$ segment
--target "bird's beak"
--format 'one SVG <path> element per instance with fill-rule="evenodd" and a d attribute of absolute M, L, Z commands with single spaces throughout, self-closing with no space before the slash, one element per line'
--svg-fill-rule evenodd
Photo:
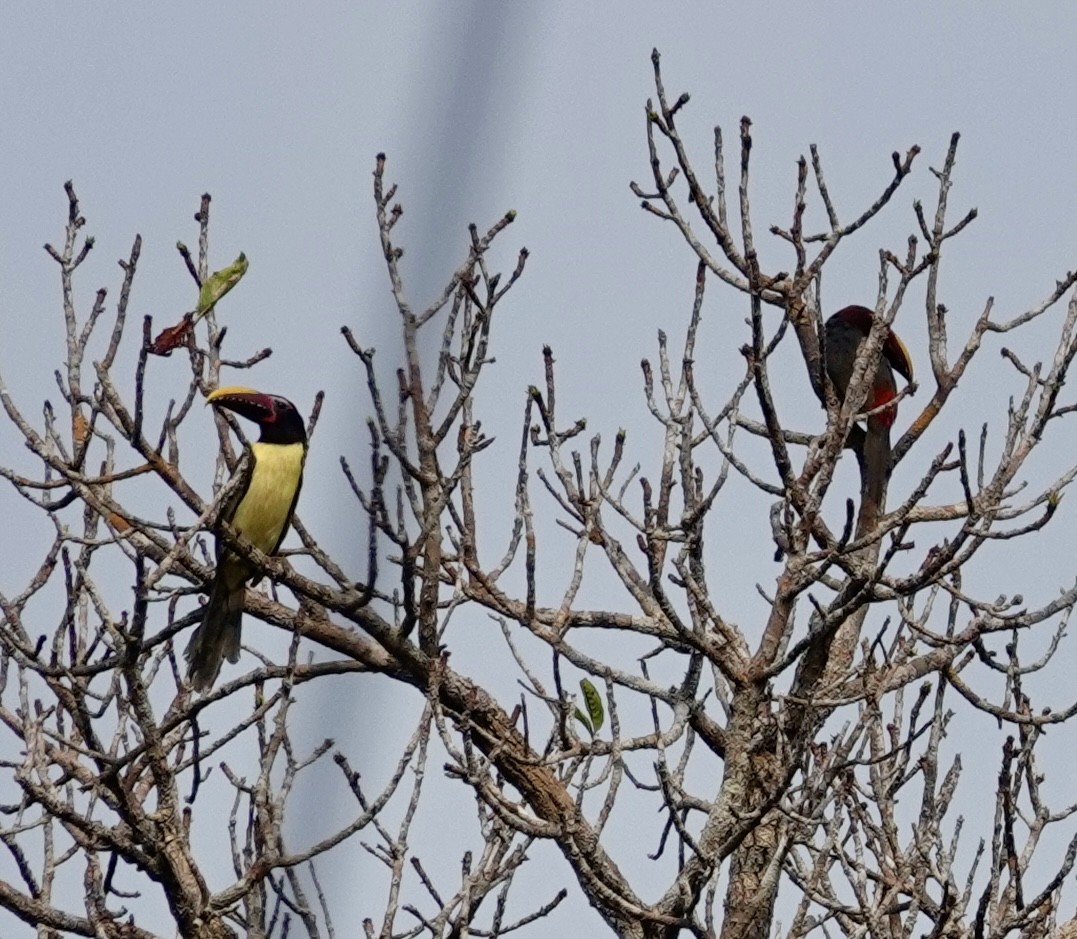
<path fill-rule="evenodd" d="M 913 380 L 913 366 L 911 357 L 905 345 L 895 332 L 891 330 L 884 347 L 887 357 L 891 364 L 910 384 Z"/>
<path fill-rule="evenodd" d="M 222 407 L 256 423 L 272 422 L 277 415 L 271 398 L 267 395 L 250 388 L 235 386 L 217 388 L 207 396 L 206 402 L 217 407 Z"/>

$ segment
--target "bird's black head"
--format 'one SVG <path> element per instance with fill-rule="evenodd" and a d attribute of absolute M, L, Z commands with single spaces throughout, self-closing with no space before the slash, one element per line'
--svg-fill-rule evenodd
<path fill-rule="evenodd" d="M 306 443 L 306 433 L 303 420 L 292 402 L 282 397 L 242 387 L 217 388 L 206 399 L 216 407 L 223 407 L 257 424 L 260 429 L 260 442 L 281 444 Z"/>
<path fill-rule="evenodd" d="M 913 379 L 913 367 L 911 357 L 905 345 L 893 330 L 888 329 L 883 348 L 883 354 L 892 367 L 910 383 Z M 830 318 L 830 322 L 841 322 L 854 327 L 866 337 L 871 328 L 875 312 L 863 306 L 853 305 L 841 309 Z"/>

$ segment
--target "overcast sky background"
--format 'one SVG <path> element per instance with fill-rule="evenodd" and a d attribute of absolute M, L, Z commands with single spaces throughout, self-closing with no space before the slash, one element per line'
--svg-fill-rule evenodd
<path fill-rule="evenodd" d="M 913 227 L 912 198 L 934 205 L 929 165 L 940 166 L 952 131 L 963 133 L 951 219 L 976 205 L 981 218 L 952 248 L 940 291 L 959 334 L 992 294 L 1003 315 L 1040 300 L 1077 261 L 1072 105 L 1077 82 L 1077 8 L 1054 4 L 1005 7 L 1000 4 L 617 4 L 469 3 L 5 4 L 0 25 L 0 373 L 26 411 L 37 416 L 63 352 L 58 272 L 41 244 L 62 241 L 65 179 L 74 179 L 96 248 L 77 282 L 84 315 L 99 285 L 118 295 L 120 259 L 139 231 L 144 246 L 130 310 L 134 325 L 148 312 L 162 325 L 193 305 L 192 285 L 173 247 L 178 238 L 195 245 L 198 195 L 212 192 L 212 268 L 246 251 L 251 272 L 220 309 L 237 359 L 269 344 L 275 353 L 248 381 L 308 407 L 319 388 L 328 393 L 299 510 L 324 543 L 346 552 L 361 544 L 363 528 L 343 521 L 339 454 L 365 461 L 363 377 L 338 332 L 347 323 L 388 369 L 394 364 L 397 325 L 377 244 L 370 189 L 374 155 L 384 150 L 406 214 L 396 236 L 406 249 L 404 272 L 416 307 L 433 297 L 466 252 L 468 222 L 485 227 L 511 207 L 519 219 L 499 240 L 501 265 L 510 270 L 522 244 L 532 252 L 526 273 L 494 332 L 498 364 L 486 379 L 484 425 L 502 438 L 481 472 L 509 508 L 517 429 L 528 384 L 540 382 L 542 343 L 555 349 L 563 418 L 581 416 L 608 441 L 619 425 L 630 427 L 630 463 L 647 458 L 648 427 L 640 386 L 638 360 L 653 355 L 659 327 L 680 344 L 690 305 L 695 259 L 673 229 L 641 211 L 627 184 L 634 179 L 649 188 L 643 105 L 653 93 L 650 49 L 659 47 L 670 97 L 688 90 L 693 100 L 679 121 L 708 179 L 712 126 L 721 123 L 732 142 L 742 113 L 753 118 L 756 233 L 790 220 L 796 158 L 817 142 L 839 211 L 847 219 L 863 209 L 891 177 L 890 152 L 923 146 L 915 177 L 883 217 L 848 245 L 826 271 L 827 308 L 875 301 L 878 248 L 900 250 Z M 1066 500 L 1062 518 L 1019 563 L 991 562 L 977 575 L 1004 592 L 1042 599 L 1073 580 L 1073 506 Z M 388 683 L 366 680 L 350 712 L 339 703 L 312 719 L 312 734 L 350 737 L 354 765 L 364 770 L 396 757 L 378 748 L 400 705 L 387 703 Z M 762 517 L 724 509 L 736 537 L 711 539 L 715 558 L 726 564 L 740 623 L 751 623 L 753 584 L 774 577 Z M 736 378 L 746 303 L 712 286 L 696 369 L 716 396 Z M 994 347 L 983 353 L 956 405 L 975 433 L 983 419 L 998 419 L 1016 385 Z M 14 588 L 34 565 L 28 514 L 2 490 L 0 591 Z M 379 915 L 384 886 L 349 868 L 326 877 L 359 915 Z M 922 373 L 926 370 L 921 291 L 914 291 L 899 323 Z M 792 410 L 820 423 L 801 366 L 779 391 Z M 571 876 L 552 853 L 535 901 L 540 903 Z M 998 743 L 993 723 L 980 721 L 984 778 L 992 780 Z M 1058 318 L 1010 343 L 1031 358 L 1057 325 Z M 185 387 L 184 362 L 152 363 L 165 399 L 170 374 Z M 789 266 L 780 244 L 764 245 L 763 267 Z M 452 871 L 460 852 L 428 832 Z M 0 444 L 6 462 L 19 444 L 3 423 Z M 931 447 L 897 476 L 918 479 Z M 1062 763 L 1058 802 L 1074 797 Z M 581 922 L 559 912 L 548 933 Z M 454 665 L 471 666 L 465 641 Z M 1067 449 L 1056 439 L 1045 450 L 1058 456 Z M 4 936 L 18 931 L 0 916 Z"/>

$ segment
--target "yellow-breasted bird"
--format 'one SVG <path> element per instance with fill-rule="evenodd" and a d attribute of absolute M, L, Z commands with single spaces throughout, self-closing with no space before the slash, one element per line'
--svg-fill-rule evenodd
<path fill-rule="evenodd" d="M 874 377 L 871 379 L 864 411 L 882 408 L 868 417 L 863 449 L 866 494 L 875 506 L 880 507 L 891 459 L 890 430 L 896 418 L 897 406 L 881 407 L 897 396 L 895 370 L 911 383 L 913 376 L 912 362 L 904 343 L 888 328 Z M 854 305 L 843 308 L 829 318 L 825 325 L 826 360 L 827 372 L 841 400 L 847 393 L 859 347 L 870 331 L 874 315 L 869 308 Z"/>
<path fill-rule="evenodd" d="M 265 554 L 275 554 L 287 532 L 299 497 L 307 448 L 305 425 L 293 403 L 284 398 L 241 387 L 224 387 L 211 392 L 206 402 L 229 410 L 256 423 L 260 429 L 259 441 L 250 444 L 238 471 L 242 476 L 222 509 L 219 518 Z M 216 548 L 217 568 L 201 625 L 197 628 L 187 648 L 188 681 L 195 690 L 206 691 L 213 685 L 225 656 L 232 664 L 238 661 L 246 584 L 259 578 L 258 569 L 229 546 L 223 537 L 218 536 Z"/>

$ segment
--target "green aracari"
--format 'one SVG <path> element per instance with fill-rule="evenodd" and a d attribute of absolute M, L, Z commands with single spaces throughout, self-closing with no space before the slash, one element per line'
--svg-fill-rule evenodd
<path fill-rule="evenodd" d="M 242 387 L 223 387 L 207 396 L 207 403 L 231 411 L 259 425 L 259 441 L 249 444 L 236 472 L 240 477 L 218 515 L 231 529 L 267 555 L 276 553 L 288 530 L 299 496 L 308 444 L 304 423 L 294 405 L 285 398 Z M 206 692 L 217 678 L 224 657 L 234 664 L 239 660 L 242 618 L 247 582 L 257 582 L 261 575 L 257 567 L 227 544 L 226 538 L 216 535 L 216 571 L 202 620 L 187 648 L 188 680 L 193 689 Z"/>

